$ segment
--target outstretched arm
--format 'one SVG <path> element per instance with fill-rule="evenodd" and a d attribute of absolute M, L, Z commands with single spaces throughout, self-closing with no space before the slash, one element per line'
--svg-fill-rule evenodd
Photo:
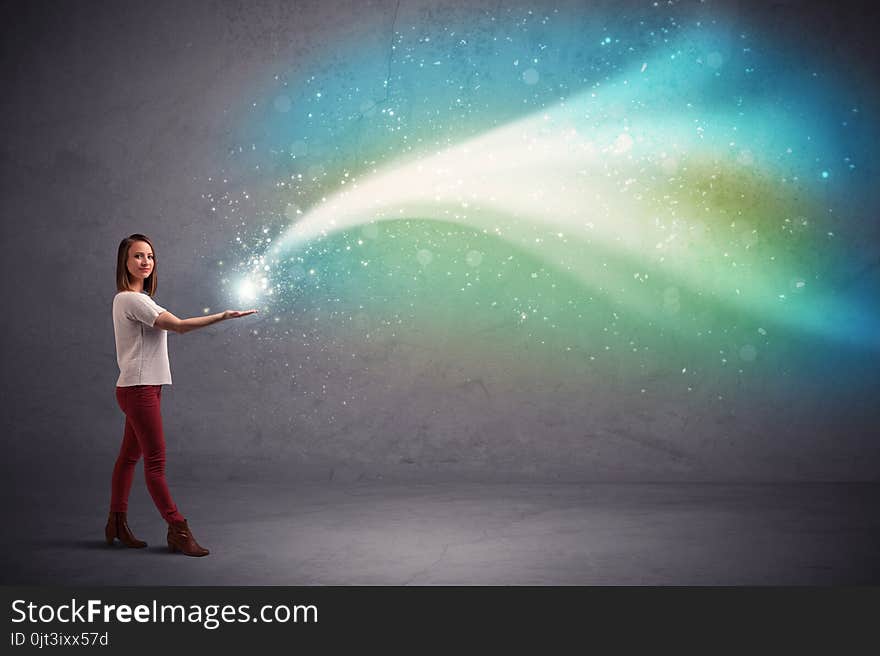
<path fill-rule="evenodd" d="M 154 323 L 155 327 L 181 334 L 200 328 L 231 318 L 237 318 L 246 316 L 258 312 L 254 309 L 244 311 L 228 310 L 223 312 L 204 316 L 181 319 L 170 312 L 166 311 L 159 314 Z"/>

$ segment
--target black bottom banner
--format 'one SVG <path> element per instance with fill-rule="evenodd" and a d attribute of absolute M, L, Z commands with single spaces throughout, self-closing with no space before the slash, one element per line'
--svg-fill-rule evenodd
<path fill-rule="evenodd" d="M 415 649 L 512 644 L 521 647 L 586 647 L 612 642 L 618 648 L 628 646 L 717 648 L 722 646 L 748 648 L 777 644 L 790 650 L 796 643 L 835 651 L 868 637 L 880 598 L 880 588 L 802 588 L 420 587 L 6 587 L 2 588 L 6 617 L 5 653 L 58 648 L 136 653 L 173 648 L 243 650 L 273 645 L 286 650 L 307 647 L 326 649 L 360 644 L 365 647 Z"/>

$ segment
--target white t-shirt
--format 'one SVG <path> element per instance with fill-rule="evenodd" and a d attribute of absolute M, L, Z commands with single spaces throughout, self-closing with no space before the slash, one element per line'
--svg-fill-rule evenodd
<path fill-rule="evenodd" d="M 155 320 L 165 309 L 156 304 L 147 293 L 126 291 L 117 293 L 113 301 L 113 317 L 118 365 L 121 373 L 115 385 L 122 387 L 141 385 L 168 385 L 172 384 L 167 345 L 167 330 L 154 327 Z"/>

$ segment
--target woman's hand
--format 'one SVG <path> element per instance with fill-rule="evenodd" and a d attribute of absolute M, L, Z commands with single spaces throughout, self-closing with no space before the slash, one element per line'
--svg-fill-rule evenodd
<path fill-rule="evenodd" d="M 252 314 L 257 313 L 257 309 L 252 309 L 244 311 L 232 310 L 227 310 L 223 312 L 223 319 L 225 320 L 231 318 L 238 318 L 246 316 Z"/>

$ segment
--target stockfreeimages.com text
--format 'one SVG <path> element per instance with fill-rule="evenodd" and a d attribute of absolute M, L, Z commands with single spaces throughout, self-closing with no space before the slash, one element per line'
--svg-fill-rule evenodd
<path fill-rule="evenodd" d="M 37 604 L 19 599 L 12 602 L 13 623 L 29 622 L 34 623 L 92 623 L 96 622 L 143 623 L 187 623 L 200 624 L 208 630 L 216 629 L 223 623 L 262 622 L 267 623 L 318 623 L 318 610 L 316 605 L 263 605 L 252 615 L 250 605 L 213 604 L 207 605 L 160 604 L 154 599 L 151 604 L 140 604 L 133 606 L 126 604 L 107 604 L 97 599 L 90 599 L 83 603 L 75 600 L 55 606 L 50 604 Z"/>

